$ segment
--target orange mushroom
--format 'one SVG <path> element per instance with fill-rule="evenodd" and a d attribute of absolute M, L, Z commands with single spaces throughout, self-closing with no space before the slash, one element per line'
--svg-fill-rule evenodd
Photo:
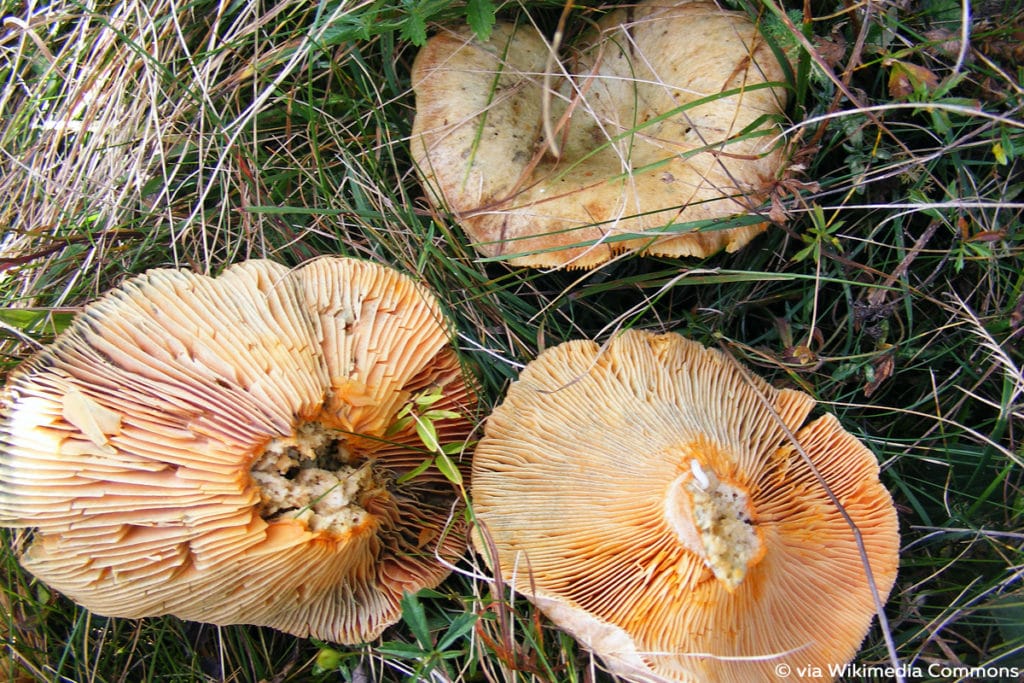
<path fill-rule="evenodd" d="M 741 682 L 776 680 L 780 664 L 792 671 L 820 672 L 826 680 L 854 656 L 876 612 L 854 531 L 816 476 L 817 471 L 861 533 L 875 587 L 884 602 L 896 577 L 899 543 L 896 512 L 871 452 L 827 414 L 805 425 L 815 400 L 800 391 L 775 389 L 745 373 L 725 355 L 673 334 L 627 331 L 602 348 L 589 341 L 568 342 L 545 351 L 527 367 L 489 418 L 473 459 L 472 500 L 481 529 L 474 541 L 488 562 L 553 621 L 602 658 L 611 671 L 634 681 Z"/>
<path fill-rule="evenodd" d="M 447 479 L 432 468 L 403 481 L 427 456 L 412 425 L 390 432 L 402 405 L 426 391 L 442 393 L 434 407 L 460 413 L 436 424 L 443 444 L 467 438 L 474 394 L 449 343 L 450 332 L 435 300 L 424 288 L 391 269 L 355 259 L 324 258 L 293 271 L 266 261 L 245 261 L 214 278 L 177 270 L 154 270 L 130 280 L 90 305 L 52 345 L 16 369 L 7 382 L 9 402 L 0 430 L 0 518 L 5 525 L 31 530 L 19 560 L 38 578 L 96 613 L 134 618 L 167 614 L 217 624 L 248 623 L 344 643 L 370 640 L 399 618 L 401 594 L 440 583 L 449 572 L 438 557 L 453 561 L 463 554 L 466 537 L 458 525 L 446 527 L 459 496 Z"/>
<path fill-rule="evenodd" d="M 412 131 L 412 153 L 431 202 L 452 212 L 482 255 L 529 267 L 593 267 L 624 251 L 673 256 L 707 256 L 722 249 L 737 250 L 768 226 L 764 218 L 750 214 L 764 199 L 787 159 L 778 135 L 787 101 L 784 69 L 751 20 L 741 13 L 722 10 L 712 2 L 647 0 L 606 14 L 574 46 L 564 71 L 553 64 L 548 41 L 531 25 L 497 24 L 487 42 L 477 41 L 468 29 L 441 32 L 429 40 L 417 56 L 411 73 L 417 108 Z"/>

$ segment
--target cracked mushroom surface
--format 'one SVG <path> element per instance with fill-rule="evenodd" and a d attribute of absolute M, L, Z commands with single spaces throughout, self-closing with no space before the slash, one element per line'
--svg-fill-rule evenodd
<path fill-rule="evenodd" d="M 477 549 L 489 564 L 559 626 L 600 657 L 611 671 L 634 681 L 737 682 L 776 680 L 780 663 L 796 671 L 822 671 L 824 679 L 855 656 L 876 611 L 853 531 L 779 423 L 785 424 L 859 530 L 877 589 L 883 603 L 896 580 L 899 544 L 897 515 L 873 454 L 829 414 L 806 423 L 815 401 L 804 392 L 774 389 L 761 379 L 746 375 L 726 356 L 676 334 L 627 331 L 602 348 L 590 341 L 568 342 L 547 350 L 527 366 L 490 418 L 473 457 L 473 510 L 484 531 L 473 535 Z"/>
<path fill-rule="evenodd" d="M 0 431 L 0 521 L 31 531 L 20 549 L 20 562 L 36 577 L 96 613 L 134 618 L 167 614 L 217 624 L 257 624 L 346 644 L 370 640 L 399 618 L 402 592 L 438 585 L 449 572 L 434 555 L 453 561 L 465 552 L 465 531 L 448 521 L 459 498 L 456 490 L 434 467 L 401 484 L 398 480 L 428 458 L 412 425 L 391 430 L 401 406 L 423 392 L 442 392 L 434 407 L 460 413 L 436 422 L 440 443 L 462 442 L 471 431 L 475 396 L 450 345 L 450 331 L 434 298 L 421 285 L 391 269 L 358 259 L 323 258 L 294 270 L 263 260 L 244 261 L 215 278 L 173 269 L 157 269 L 129 280 L 89 306 L 52 344 L 17 368 L 7 382 L 7 407 Z"/>
<path fill-rule="evenodd" d="M 780 134 L 787 98 L 785 70 L 754 24 L 745 14 L 723 10 L 711 2 L 663 2 L 648 0 L 610 12 L 552 63 L 548 40 L 529 24 L 497 23 L 488 41 L 480 42 L 468 28 L 444 30 L 431 38 L 418 54 L 411 71 L 416 104 L 411 150 L 429 200 L 452 213 L 480 254 L 523 266 L 585 268 L 597 266 L 621 252 L 704 257 L 723 249 L 735 252 L 767 227 L 767 219 L 751 214 L 763 201 L 787 160 Z"/>

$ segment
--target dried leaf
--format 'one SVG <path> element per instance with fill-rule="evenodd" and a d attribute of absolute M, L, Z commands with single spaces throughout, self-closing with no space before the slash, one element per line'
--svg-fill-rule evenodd
<path fill-rule="evenodd" d="M 872 361 L 872 375 L 869 382 L 864 386 L 864 395 L 868 398 L 879 388 L 881 384 L 892 376 L 894 369 L 894 357 L 893 353 L 887 352 Z"/>
<path fill-rule="evenodd" d="M 828 38 L 824 37 L 817 38 L 814 43 L 816 49 L 823 62 L 831 68 L 835 68 L 843 59 L 846 53 L 847 45 L 847 41 L 841 32 L 835 31 Z"/>
<path fill-rule="evenodd" d="M 781 198 L 773 194 L 771 198 L 771 204 L 769 212 L 769 217 L 776 225 L 785 225 L 788 221 L 789 215 Z"/>
<path fill-rule="evenodd" d="M 895 60 L 891 60 L 887 63 L 891 70 L 888 84 L 889 94 L 894 99 L 902 100 L 907 99 L 916 92 L 927 92 L 936 88 L 939 82 L 938 76 L 929 69 L 912 63 Z"/>
<path fill-rule="evenodd" d="M 797 367 L 801 369 L 815 370 L 820 366 L 822 362 L 814 351 L 804 344 L 797 345 L 788 347 L 783 351 L 782 360 L 788 365 Z"/>
<path fill-rule="evenodd" d="M 962 35 L 958 32 L 951 31 L 947 29 L 935 29 L 924 32 L 923 36 L 928 42 L 925 47 L 928 52 L 939 55 L 948 59 L 955 59 L 960 54 L 962 46 Z"/>

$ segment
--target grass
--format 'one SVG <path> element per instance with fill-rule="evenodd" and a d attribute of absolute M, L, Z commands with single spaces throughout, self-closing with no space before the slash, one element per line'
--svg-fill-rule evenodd
<path fill-rule="evenodd" d="M 808 391 L 876 453 L 899 510 L 902 534 L 901 571 L 885 612 L 899 661 L 926 670 L 925 679 L 956 680 L 959 666 L 1024 666 L 1024 493 L 1024 356 L 1024 197 L 1024 88 L 1020 43 L 1024 18 L 1015 2 L 975 2 L 967 43 L 962 3 L 810 3 L 740 2 L 793 59 L 792 139 L 803 170 L 780 185 L 777 199 L 790 218 L 738 253 L 704 260 L 626 257 L 590 272 L 531 272 L 479 260 L 449 217 L 429 207 L 412 171 L 407 143 L 414 106 L 407 75 L 424 27 L 488 15 L 489 4 L 423 0 L 224 2 L 170 0 L 22 3 L 3 0 L 0 219 L 5 226 L 0 263 L 0 364 L 8 370 L 63 329 L 80 306 L 133 273 L 171 264 L 211 273 L 244 258 L 268 257 L 293 265 L 319 254 L 351 254 L 394 265 L 428 282 L 456 323 L 463 355 L 482 382 L 485 411 L 538 350 L 575 337 L 604 338 L 620 325 L 673 329 L 726 350 L 771 380 Z M 471 558 L 439 589 L 408 600 L 404 621 L 362 648 L 341 648 L 251 627 L 216 627 L 163 618 L 134 621 L 95 617 L 34 581 L 19 568 L 6 533 L 2 553 L 0 670 L 12 681 L 383 680 L 601 680 L 598 665 L 524 603 L 493 591 Z M 530 0 L 498 7 L 500 18 L 529 13 L 553 29 L 562 7 Z M 882 632 L 875 626 L 856 661 L 867 666 L 888 661 Z"/>

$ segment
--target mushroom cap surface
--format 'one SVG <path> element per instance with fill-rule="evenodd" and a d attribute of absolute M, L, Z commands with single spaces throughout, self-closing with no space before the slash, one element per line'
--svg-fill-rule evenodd
<path fill-rule="evenodd" d="M 621 252 L 704 257 L 721 250 L 736 251 L 767 227 L 766 219 L 748 214 L 765 199 L 787 158 L 778 134 L 786 103 L 785 71 L 753 23 L 745 15 L 699 1 L 667 3 L 649 0 L 608 13 L 577 42 L 565 66 L 549 65 L 549 44 L 531 25 L 497 24 L 487 42 L 478 41 L 468 28 L 435 34 L 418 53 L 411 72 L 417 105 L 410 146 L 430 202 L 451 211 L 481 254 L 521 266 L 585 268 L 599 265 Z"/>
<path fill-rule="evenodd" d="M 473 534 L 477 550 L 516 590 L 603 660 L 611 671 L 634 681 L 737 682 L 776 680 L 779 663 L 832 677 L 829 666 L 840 667 L 853 658 L 876 612 L 853 532 L 779 425 L 786 425 L 860 531 L 879 594 L 884 602 L 896 578 L 899 544 L 897 514 L 872 453 L 828 414 L 804 425 L 815 401 L 804 392 L 776 388 L 745 374 L 723 354 L 677 335 L 627 331 L 602 348 L 590 341 L 568 342 L 547 350 L 527 366 L 489 418 L 473 459 L 472 500 L 482 531 Z M 495 562 L 482 535 L 489 534 L 497 554 Z"/>
<path fill-rule="evenodd" d="M 7 383 L 8 404 L 0 430 L 0 523 L 31 530 L 19 560 L 36 577 L 98 614 L 135 618 L 168 614 L 222 625 L 240 623 L 270 626 L 292 634 L 352 644 L 371 639 L 399 618 L 401 594 L 440 583 L 449 572 L 434 555 L 455 561 L 466 549 L 464 528 L 445 528 L 459 495 L 435 467 L 401 484 L 397 479 L 429 457 L 411 425 L 389 433 L 397 412 L 413 397 L 432 389 L 443 394 L 435 406 L 465 415 L 436 422 L 441 444 L 466 439 L 475 396 L 449 343 L 450 331 L 435 300 L 424 288 L 395 270 L 357 259 L 322 258 L 294 270 L 261 259 L 236 264 L 215 278 L 173 269 L 157 269 L 129 280 L 90 305 L 54 343 L 15 369 Z"/>

